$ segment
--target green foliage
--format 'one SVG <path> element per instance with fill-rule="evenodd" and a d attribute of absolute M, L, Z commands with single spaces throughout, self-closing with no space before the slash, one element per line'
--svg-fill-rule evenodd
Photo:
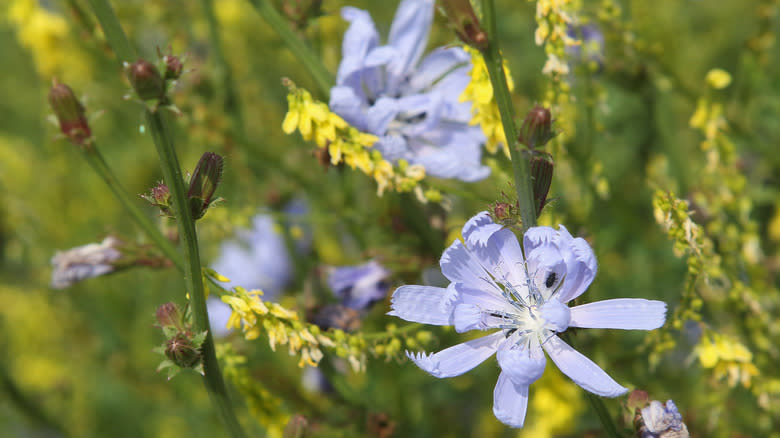
<path fill-rule="evenodd" d="M 780 252 L 780 88 L 777 52 L 778 6 L 770 1 L 668 2 L 496 1 L 497 29 L 511 82 L 517 127 L 536 101 L 552 109 L 555 136 L 543 150 L 554 158 L 554 173 L 539 225 L 562 225 L 592 243 L 600 271 L 582 302 L 621 297 L 657 299 L 669 303 L 668 324 L 657 332 L 576 331 L 577 347 L 626 386 L 647 390 L 652 400 L 674 399 L 693 436 L 777 436 L 780 429 L 779 308 Z M 325 101 L 319 88 L 337 70 L 345 24 L 336 11 L 347 4 L 370 10 L 383 36 L 390 25 L 396 3 L 325 1 L 315 14 L 297 18 L 294 33 L 325 67 L 315 73 L 299 61 L 257 11 L 270 2 L 226 0 L 211 2 L 112 2 L 123 28 L 141 57 L 156 61 L 159 47 L 187 57 L 162 56 L 158 68 L 166 98 L 180 113 L 171 124 L 181 165 L 201 183 L 193 213 L 209 212 L 197 222 L 203 266 L 213 263 L 223 242 L 248 225 L 259 210 L 272 215 L 291 250 L 302 228 L 311 234 L 311 252 L 293 254 L 295 276 L 281 296 L 266 299 L 246 290 L 230 294 L 216 286 L 225 280 L 207 268 L 207 294 L 239 299 L 255 323 L 235 319 L 232 334 L 218 340 L 216 353 L 242 424 L 250 436 L 282 437 L 290 419 L 309 436 L 497 436 L 577 436 L 602 434 L 596 413 L 587 409 L 584 392 L 551 367 L 533 388 L 526 428 L 510 431 L 491 415 L 492 391 L 498 371 L 494 358 L 463 377 L 436 380 L 406 361 L 403 350 L 438 351 L 469 336 L 388 318 L 389 297 L 357 317 L 350 327 L 321 329 L 311 322 L 320 308 L 335 301 L 324 281 L 325 267 L 379 260 L 391 271 L 391 284 L 438 284 L 429 274 L 466 219 L 485 209 L 519 230 L 510 163 L 496 142 L 482 160 L 493 169 L 489 179 L 471 184 L 425 177 L 403 162 L 383 174 L 376 158 L 355 145 L 356 162 L 338 165 L 327 137 L 310 141 L 282 129 L 288 110 L 288 79 L 310 94 L 305 102 Z M 166 341 L 155 325 L 155 308 L 168 301 L 184 303 L 186 289 L 174 262 L 141 263 L 60 291 L 49 287 L 54 252 L 115 235 L 141 249 L 155 244 L 84 159 L 78 147 L 56 137 L 61 127 L 48 124 L 47 94 L 53 78 L 68 84 L 84 104 L 91 134 L 109 167 L 141 211 L 169 238 L 173 221 L 134 195 L 148 192 L 163 179 L 142 105 L 122 99 L 131 87 L 113 56 L 86 0 L 12 0 L 0 6 L 0 48 L 5 66 L 0 80 L 0 294 L 0 429 L 21 436 L 52 429 L 64 436 L 131 437 L 226 436 L 198 373 L 187 372 L 170 381 L 154 371 L 161 358 L 150 350 Z M 567 18 L 601 29 L 603 49 L 565 37 Z M 202 182 L 195 168 L 204 151 L 220 154 L 219 177 Z M 443 16 L 436 15 L 430 47 L 459 43 Z M 283 205 L 295 198 L 305 198 L 310 211 L 293 227 Z M 314 364 L 330 382 L 327 392 L 306 389 L 305 377 Z M 615 419 L 626 399 L 605 404 Z M 206 338 L 201 332 L 190 339 L 197 351 Z M 323 168 L 318 160 L 324 147 L 331 155 Z M 504 135 L 497 123 L 490 138 Z M 180 369 L 168 358 L 168 370 Z"/>

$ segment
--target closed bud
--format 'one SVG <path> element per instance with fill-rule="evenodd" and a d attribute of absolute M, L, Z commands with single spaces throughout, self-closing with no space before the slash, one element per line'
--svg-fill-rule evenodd
<path fill-rule="evenodd" d="M 182 327 L 181 314 L 179 307 L 175 303 L 169 302 L 158 307 L 156 314 L 156 318 L 161 327 L 173 327 L 180 328 Z"/>
<path fill-rule="evenodd" d="M 554 164 L 552 157 L 549 153 L 532 150 L 525 155 L 530 155 L 529 160 L 532 179 L 533 196 L 537 207 L 537 215 L 541 214 L 542 210 L 546 203 L 547 196 L 551 183 L 553 174 Z"/>
<path fill-rule="evenodd" d="M 218 154 L 211 152 L 206 152 L 201 157 L 190 179 L 189 190 L 187 195 L 189 200 L 192 214 L 194 219 L 198 219 L 203 216 L 214 199 L 213 197 L 217 189 L 222 177 L 224 162 L 223 158 Z"/>
<path fill-rule="evenodd" d="M 530 149 L 532 149 L 543 146 L 557 135 L 552 130 L 552 118 L 549 109 L 536 105 L 528 114 L 524 120 L 520 132 L 518 140 Z"/>
<path fill-rule="evenodd" d="M 171 197 L 169 187 L 160 181 L 157 186 L 153 187 L 148 194 L 141 194 L 140 196 L 154 206 L 160 209 L 163 215 L 169 217 L 173 217 L 170 201 Z"/>
<path fill-rule="evenodd" d="M 160 99 L 164 97 L 165 87 L 165 82 L 158 69 L 151 63 L 142 59 L 140 59 L 132 64 L 126 65 L 126 73 L 131 84 L 140 99 L 145 100 L 149 100 Z"/>
<path fill-rule="evenodd" d="M 71 88 L 66 85 L 55 82 L 48 95 L 48 99 L 58 121 L 62 133 L 69 138 L 72 143 L 79 145 L 84 145 L 91 136 L 91 132 L 85 114 L 85 109 L 75 96 Z"/>
<path fill-rule="evenodd" d="M 194 344 L 192 340 L 183 333 L 178 333 L 166 341 L 165 356 L 181 368 L 192 368 L 196 366 L 201 362 L 202 354 L 199 347 Z"/>
<path fill-rule="evenodd" d="M 178 79 L 181 75 L 183 71 L 183 64 L 181 60 L 178 56 L 170 55 L 166 55 L 161 58 L 165 66 L 164 80 L 174 80 Z"/>
<path fill-rule="evenodd" d="M 486 32 L 481 27 L 478 18 L 469 0 L 441 0 L 440 3 L 449 20 L 451 26 L 457 35 L 463 42 L 476 48 L 481 51 L 486 50 L 488 46 L 488 41 Z"/>

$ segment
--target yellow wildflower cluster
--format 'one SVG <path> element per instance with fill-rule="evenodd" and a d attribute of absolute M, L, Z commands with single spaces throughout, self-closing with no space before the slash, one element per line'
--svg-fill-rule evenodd
<path fill-rule="evenodd" d="M 397 166 L 385 160 L 379 151 L 371 148 L 378 138 L 372 134 L 364 133 L 351 126 L 339 116 L 331 111 L 325 103 L 314 100 L 308 91 L 296 87 L 288 81 L 288 111 L 282 124 L 283 132 L 290 134 L 298 130 L 306 141 L 314 140 L 318 147 L 327 150 L 332 165 L 344 163 L 354 169 L 356 168 L 375 179 L 378 185 L 377 192 L 380 197 L 388 188 L 399 192 L 411 192 L 425 176 L 425 168 L 420 165 L 409 165 L 405 160 L 400 160 Z"/>
<path fill-rule="evenodd" d="M 760 374 L 757 368 L 752 362 L 753 354 L 742 344 L 725 336 L 715 333 L 708 333 L 703 336 L 700 343 L 696 346 L 695 351 L 699 358 L 701 365 L 706 368 L 711 368 L 716 379 L 728 378 L 728 386 L 734 387 L 739 382 L 746 388 L 751 385 L 751 378 Z"/>
<path fill-rule="evenodd" d="M 479 51 L 469 46 L 463 46 L 464 50 L 470 54 L 471 58 L 472 68 L 469 74 L 471 79 L 459 98 L 460 102 L 472 102 L 472 118 L 470 124 L 480 126 L 486 138 L 485 148 L 491 153 L 496 153 L 500 147 L 508 158 L 509 152 L 506 142 L 506 137 L 498 108 L 493 97 L 493 89 L 484 59 Z M 504 72 L 507 80 L 507 84 L 510 91 L 514 91 L 514 84 L 506 62 L 504 62 Z"/>
<path fill-rule="evenodd" d="M 283 430 L 289 419 L 289 415 L 283 408 L 282 401 L 263 386 L 260 380 L 251 376 L 246 366 L 247 358 L 233 350 L 232 345 L 228 343 L 215 345 L 218 359 L 225 377 L 230 380 L 243 396 L 249 411 L 258 421 L 265 426 L 268 437 L 279 438 L 283 437 Z"/>
<path fill-rule="evenodd" d="M 263 301 L 260 297 L 263 293 L 258 290 L 248 291 L 240 287 L 235 287 L 234 292 L 223 295 L 220 299 L 231 307 L 232 313 L 227 322 L 227 328 L 242 330 L 247 340 L 253 340 L 258 338 L 262 330 L 266 331 L 271 349 L 275 351 L 278 345 L 287 345 L 289 355 L 300 355 L 299 366 L 317 366 L 323 355 L 321 347 L 333 349 L 338 356 L 347 358 L 355 371 L 365 370 L 364 342 L 358 336 L 349 336 L 338 329 L 323 334 L 317 325 L 301 322 L 296 313 L 276 303 Z"/>
<path fill-rule="evenodd" d="M 31 52 L 37 70 L 40 75 L 46 77 L 55 76 L 62 77 L 66 72 L 69 79 L 78 78 L 88 78 L 90 72 L 89 61 L 72 36 L 72 31 L 66 18 L 40 6 L 37 0 L 13 0 L 7 7 L 6 13 L 9 20 L 16 28 L 19 43 Z"/>
<path fill-rule="evenodd" d="M 569 26 L 575 24 L 573 16 L 579 5 L 576 1 L 568 0 L 537 0 L 536 11 L 537 28 L 535 32 L 535 41 L 538 46 L 544 46 L 548 58 L 542 70 L 544 74 L 554 77 L 569 74 L 569 69 L 566 59 L 565 47 L 574 46 L 582 44 L 578 40 L 569 36 L 567 32 Z"/>

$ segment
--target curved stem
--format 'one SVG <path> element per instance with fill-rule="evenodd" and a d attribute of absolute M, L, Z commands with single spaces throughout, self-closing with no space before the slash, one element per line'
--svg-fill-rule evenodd
<path fill-rule="evenodd" d="M 531 176 L 529 165 L 518 149 L 517 144 L 518 137 L 514 121 L 514 113 L 510 94 L 507 83 L 497 35 L 494 3 L 493 0 L 482 0 L 482 7 L 485 29 L 488 36 L 488 47 L 482 52 L 492 85 L 494 98 L 498 107 L 506 137 L 506 143 L 510 152 L 519 206 L 522 222 L 523 232 L 536 225 L 536 204 L 533 196 Z"/>
<path fill-rule="evenodd" d="M 250 0 L 250 2 L 265 21 L 282 39 L 292 52 L 310 73 L 314 81 L 320 90 L 322 95 L 328 98 L 331 88 L 335 83 L 333 76 L 325 67 L 317 55 L 293 31 L 281 15 L 276 10 L 269 0 Z"/>

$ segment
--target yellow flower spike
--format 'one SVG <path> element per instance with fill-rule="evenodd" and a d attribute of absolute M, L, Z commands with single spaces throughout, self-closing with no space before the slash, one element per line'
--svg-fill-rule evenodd
<path fill-rule="evenodd" d="M 293 109 L 291 106 L 284 118 L 282 125 L 283 132 L 288 135 L 293 133 L 298 127 L 300 119 L 300 116 L 296 109 Z"/>
<path fill-rule="evenodd" d="M 715 89 L 723 89 L 729 86 L 732 79 L 730 74 L 724 70 L 717 68 L 711 70 L 706 74 L 705 79 L 706 83 L 711 87 Z"/>

